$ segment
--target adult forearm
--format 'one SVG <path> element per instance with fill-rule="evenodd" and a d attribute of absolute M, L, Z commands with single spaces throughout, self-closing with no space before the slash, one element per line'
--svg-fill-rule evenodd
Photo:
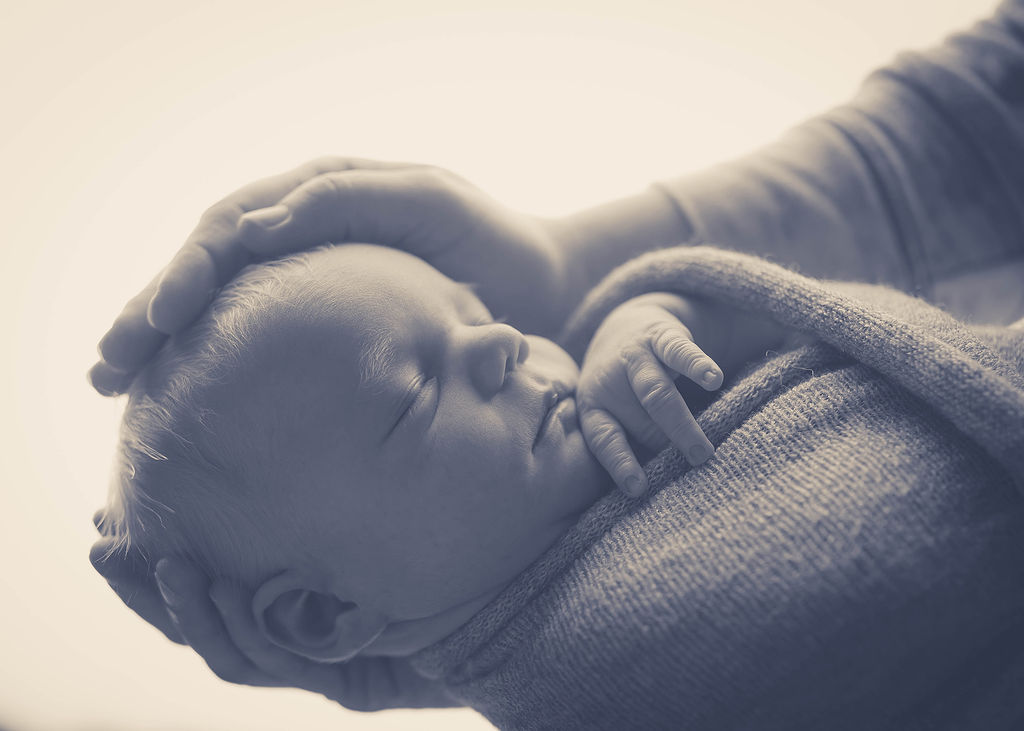
<path fill-rule="evenodd" d="M 588 291 L 619 265 L 646 252 L 683 243 L 690 237 L 692 229 L 670 198 L 657 188 L 652 187 L 644 192 L 602 204 L 549 222 L 562 249 L 567 263 L 568 313 L 581 301 Z"/>
<path fill-rule="evenodd" d="M 1024 69 L 1024 1 L 1006 3 L 996 16 L 926 52 L 905 54 L 870 77 L 852 101 L 795 127 L 776 143 L 728 163 L 652 187 L 648 192 L 571 215 L 560 223 L 574 268 L 572 289 L 577 299 L 619 263 L 649 250 L 693 240 L 760 256 L 815 277 L 881 283 L 930 298 L 938 281 L 976 269 L 988 269 L 1024 256 L 1024 118 L 1019 107 L 1019 80 Z"/>
<path fill-rule="evenodd" d="M 929 298 L 937 281 L 975 269 L 989 269 L 1024 255 L 1024 119 L 1019 102 L 1020 78 L 1024 71 L 1024 2 L 1006 2 L 995 16 L 927 51 L 906 53 L 868 77 L 852 101 L 797 126 L 775 144 L 732 162 L 665 184 L 694 227 L 696 236 L 716 245 L 762 256 L 815 277 L 885 283 Z"/>

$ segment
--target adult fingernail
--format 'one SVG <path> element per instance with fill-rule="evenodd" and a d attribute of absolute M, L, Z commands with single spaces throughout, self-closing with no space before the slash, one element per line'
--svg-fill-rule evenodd
<path fill-rule="evenodd" d="M 239 225 L 248 225 L 253 224 L 265 229 L 271 229 L 281 225 L 288 221 L 291 216 L 291 212 L 287 206 L 279 204 L 273 206 L 248 212 L 241 217 Z"/>
<path fill-rule="evenodd" d="M 154 573 L 158 589 L 165 602 L 170 605 L 180 604 L 182 600 L 182 596 L 173 589 L 173 569 L 169 568 L 169 564 L 165 559 L 161 559 L 156 565 Z"/>
<path fill-rule="evenodd" d="M 172 606 L 181 604 L 181 597 L 157 575 L 156 581 L 158 589 L 165 603 Z"/>
<path fill-rule="evenodd" d="M 625 481 L 625 488 L 627 493 L 632 497 L 639 497 L 643 492 L 643 482 L 638 476 L 628 476 Z"/>
<path fill-rule="evenodd" d="M 687 457 L 691 464 L 691 465 L 695 466 L 702 463 L 708 459 L 713 455 L 713 450 L 704 444 L 698 444 L 687 449 Z"/>

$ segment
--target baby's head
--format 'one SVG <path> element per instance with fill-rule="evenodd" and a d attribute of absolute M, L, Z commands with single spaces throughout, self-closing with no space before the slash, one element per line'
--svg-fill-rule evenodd
<path fill-rule="evenodd" d="M 546 421 L 554 390 L 564 396 L 575 388 L 579 368 L 558 345 L 496 322 L 470 288 L 452 281 L 421 260 L 400 251 L 369 245 L 327 247 L 246 271 L 222 292 L 201 321 L 169 342 L 133 385 L 123 420 L 119 457 L 104 531 L 118 535 L 120 549 L 154 561 L 165 555 L 185 555 L 214 576 L 232 577 L 254 590 L 253 609 L 263 631 L 277 644 L 315 660 L 336 661 L 356 654 L 407 654 L 445 636 L 467 620 L 553 543 L 612 483 L 588 450 L 576 424 L 571 398 Z"/>

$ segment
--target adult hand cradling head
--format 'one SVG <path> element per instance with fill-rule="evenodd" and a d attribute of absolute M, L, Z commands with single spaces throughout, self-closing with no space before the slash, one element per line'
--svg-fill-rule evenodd
<path fill-rule="evenodd" d="M 496 314 L 528 332 L 551 335 L 561 324 L 582 289 L 566 266 L 564 248 L 556 239 L 563 231 L 553 222 L 509 210 L 452 173 L 434 167 L 325 156 L 283 174 L 248 184 L 210 208 L 167 268 L 127 304 L 99 345 L 102 359 L 90 372 L 91 383 L 105 396 L 125 392 L 134 374 L 153 356 L 168 335 L 181 331 L 207 307 L 216 289 L 229 282 L 245 265 L 332 242 L 368 242 L 401 248 L 419 256 L 455 280 L 475 283 L 484 302 Z"/>

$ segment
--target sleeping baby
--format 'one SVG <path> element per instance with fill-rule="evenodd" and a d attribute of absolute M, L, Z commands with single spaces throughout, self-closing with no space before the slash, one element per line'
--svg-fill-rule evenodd
<path fill-rule="evenodd" d="M 494 319 L 469 286 L 452 281 L 424 261 L 395 249 L 355 244 L 323 248 L 249 269 L 223 290 L 203 318 L 168 344 L 133 384 L 123 419 L 116 472 L 101 532 L 117 537 L 113 549 L 153 562 L 164 556 L 186 556 L 211 576 L 231 577 L 254 590 L 253 613 L 262 633 L 278 645 L 313 661 L 338 662 L 357 656 L 405 656 L 431 645 L 466 623 L 573 526 L 586 510 L 617 484 L 635 496 L 645 489 L 638 461 L 673 443 L 693 465 L 712 457 L 713 449 L 691 415 L 721 384 L 726 370 L 777 339 L 779 328 L 667 293 L 649 293 L 628 301 L 610 313 L 591 341 L 582 368 L 552 340 L 524 334 Z"/>

